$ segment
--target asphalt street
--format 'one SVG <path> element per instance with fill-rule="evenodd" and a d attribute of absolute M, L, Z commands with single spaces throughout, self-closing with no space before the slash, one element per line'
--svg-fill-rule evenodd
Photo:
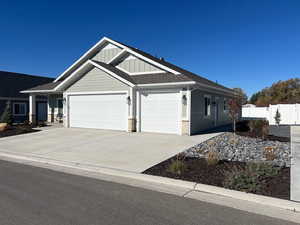
<path fill-rule="evenodd" d="M 7 225 L 94 225 L 102 224 L 105 225 L 126 225 L 228 225 L 292 225 L 293 223 L 264 216 L 253 214 L 239 210 L 181 197 L 171 195 L 109 182 L 52 171 L 47 169 L 40 168 L 4 161 L 0 161 L 0 224 Z"/>

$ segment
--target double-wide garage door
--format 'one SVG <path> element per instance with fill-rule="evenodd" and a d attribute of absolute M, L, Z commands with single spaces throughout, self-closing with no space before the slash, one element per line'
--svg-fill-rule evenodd
<path fill-rule="evenodd" d="M 100 129 L 123 130 L 127 130 L 127 113 L 126 94 L 102 94 L 100 95 L 73 95 L 69 96 L 69 121 L 70 127 L 93 128 Z"/>

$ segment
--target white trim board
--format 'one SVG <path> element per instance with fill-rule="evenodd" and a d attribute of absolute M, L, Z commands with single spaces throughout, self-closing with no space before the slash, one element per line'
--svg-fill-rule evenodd
<path fill-rule="evenodd" d="M 115 78 L 132 87 L 135 86 L 134 84 L 126 80 L 114 73 L 108 70 L 100 65 L 97 65 L 99 64 L 92 62 L 94 61 L 89 60 L 90 63 L 93 64 L 93 65 L 101 70 L 102 70 L 107 73 L 114 77 Z"/>
<path fill-rule="evenodd" d="M 197 83 L 194 81 L 189 81 L 187 82 L 176 82 L 162 83 L 146 84 L 138 84 L 137 87 L 154 87 L 169 86 L 173 86 L 188 85 L 193 85 Z"/>
<path fill-rule="evenodd" d="M 60 84 L 54 89 L 56 91 L 61 87 L 67 83 L 70 80 L 81 70 L 85 69 L 85 67 L 90 66 L 88 65 L 93 66 L 105 72 L 115 78 L 131 87 L 132 87 L 135 85 L 126 80 L 114 73 L 101 66 L 94 62 L 90 60 L 88 60 L 76 70 Z"/>
<path fill-rule="evenodd" d="M 155 71 L 139 72 L 133 72 L 133 73 L 126 70 L 121 67 L 117 66 L 115 66 L 116 68 L 124 72 L 125 73 L 129 74 L 130 75 L 140 75 L 155 74 L 165 73 L 167 72 L 163 70 Z"/>

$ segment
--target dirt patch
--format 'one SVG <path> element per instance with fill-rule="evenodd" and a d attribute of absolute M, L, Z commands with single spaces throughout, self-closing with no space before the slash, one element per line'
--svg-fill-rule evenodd
<path fill-rule="evenodd" d="M 216 165 L 208 165 L 205 159 L 201 158 L 187 158 L 183 161 L 185 166 L 185 169 L 180 175 L 175 173 L 170 172 L 168 169 L 173 160 L 176 160 L 176 156 L 159 164 L 145 171 L 143 173 L 154 175 L 178 179 L 190 181 L 205 184 L 223 187 L 223 183 L 226 175 L 226 171 L 230 171 L 238 168 L 241 169 L 245 168 L 246 163 L 242 162 L 237 162 L 221 161 Z M 258 192 L 252 192 L 258 194 L 274 197 L 285 199 L 290 199 L 290 169 L 285 167 L 279 169 L 279 173 L 274 177 L 268 177 L 261 181 L 261 190 Z"/>
<path fill-rule="evenodd" d="M 36 132 L 40 131 L 36 129 L 33 129 L 33 127 L 29 125 L 15 125 L 17 126 L 12 126 L 5 130 L 0 132 L 0 138 L 5 137 L 17 135 L 29 133 Z"/>

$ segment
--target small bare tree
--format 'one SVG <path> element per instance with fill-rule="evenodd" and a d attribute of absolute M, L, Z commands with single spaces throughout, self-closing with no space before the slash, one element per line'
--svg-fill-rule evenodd
<path fill-rule="evenodd" d="M 236 97 L 232 99 L 228 102 L 229 108 L 229 114 L 231 119 L 233 123 L 233 128 L 235 134 L 236 131 L 236 123 L 238 120 L 240 116 L 241 108 L 241 104 L 239 100 L 239 98 L 237 95 Z"/>

